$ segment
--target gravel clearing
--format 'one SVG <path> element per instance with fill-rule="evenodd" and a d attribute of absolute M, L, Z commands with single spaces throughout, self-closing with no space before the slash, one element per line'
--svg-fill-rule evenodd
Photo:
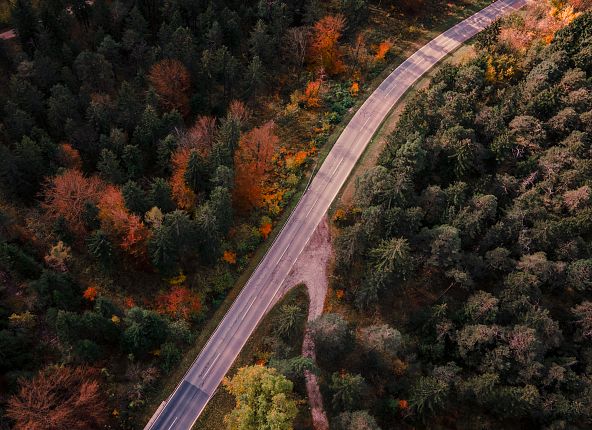
<path fill-rule="evenodd" d="M 328 265 L 333 253 L 328 220 L 326 215 L 317 227 L 305 249 L 300 255 L 284 284 L 284 292 L 296 285 L 303 283 L 307 286 L 310 302 L 309 306 L 308 321 L 312 321 L 322 314 L 328 287 Z M 314 430 L 329 430 L 329 423 L 323 405 L 323 400 L 316 375 L 306 371 L 305 375 L 306 383 Z M 314 343 L 308 328 L 304 336 L 302 355 L 316 360 Z"/>

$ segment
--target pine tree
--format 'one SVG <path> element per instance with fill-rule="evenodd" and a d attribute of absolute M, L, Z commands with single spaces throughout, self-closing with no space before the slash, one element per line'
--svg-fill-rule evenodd
<path fill-rule="evenodd" d="M 97 169 L 100 173 L 103 178 L 114 184 L 119 184 L 123 182 L 125 178 L 125 175 L 121 167 L 120 161 L 115 153 L 108 149 L 102 149 L 99 161 L 97 164 Z"/>
<path fill-rule="evenodd" d="M 151 205 L 157 207 L 164 213 L 173 211 L 176 207 L 172 199 L 172 191 L 170 186 L 167 181 L 161 178 L 156 178 L 152 184 L 149 193 L 149 200 Z"/>
<path fill-rule="evenodd" d="M 211 185 L 209 180 L 210 176 L 208 162 L 194 150 L 190 155 L 184 177 L 186 184 L 196 193 L 209 191 Z"/>
<path fill-rule="evenodd" d="M 87 241 L 87 246 L 89 251 L 91 255 L 101 263 L 105 268 L 109 268 L 113 263 L 114 253 L 112 244 L 107 234 L 101 230 L 97 230 L 91 234 Z"/>
<path fill-rule="evenodd" d="M 145 192 L 136 182 L 132 181 L 128 181 L 122 188 L 122 193 L 124 197 L 126 206 L 131 212 L 141 216 L 150 209 L 150 204 L 147 197 Z"/>
<path fill-rule="evenodd" d="M 22 47 L 29 53 L 32 53 L 34 47 L 32 43 L 36 32 L 37 17 L 34 11 L 30 0 L 16 0 L 11 14 L 12 22 L 14 26 Z"/>

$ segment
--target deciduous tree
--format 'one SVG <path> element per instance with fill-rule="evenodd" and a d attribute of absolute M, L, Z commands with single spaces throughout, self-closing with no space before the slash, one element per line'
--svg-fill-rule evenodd
<path fill-rule="evenodd" d="M 323 68 L 328 74 L 333 75 L 338 74 L 344 70 L 344 65 L 341 58 L 342 54 L 338 43 L 345 26 L 345 19 L 343 15 L 328 15 L 315 23 L 313 31 L 313 39 L 311 53 L 313 61 Z"/>
<path fill-rule="evenodd" d="M 108 409 L 100 385 L 97 372 L 83 367 L 72 368 L 54 366 L 42 370 L 30 380 L 21 379 L 19 391 L 9 399 L 7 409 L 7 416 L 14 420 L 16 429 L 21 430 L 88 429 L 90 430 L 103 428 L 108 420 Z"/>
<path fill-rule="evenodd" d="M 176 319 L 181 318 L 188 320 L 197 317 L 201 311 L 202 307 L 201 300 L 198 294 L 194 293 L 188 288 L 184 286 L 175 286 L 168 292 L 159 294 L 156 300 L 158 311 L 171 317 Z"/>
<path fill-rule="evenodd" d="M 125 200 L 120 189 L 113 186 L 108 186 L 101 196 L 97 205 L 99 209 L 99 218 L 101 222 L 101 229 L 119 242 L 120 247 L 131 255 L 139 257 L 144 256 L 146 241 L 149 236 L 149 232 L 139 216 L 130 213 L 125 204 Z"/>
<path fill-rule="evenodd" d="M 173 171 L 170 182 L 171 183 L 172 195 L 178 207 L 182 209 L 192 209 L 195 205 L 197 201 L 197 197 L 191 188 L 187 185 L 185 176 L 187 171 L 188 164 L 191 157 L 192 149 L 185 147 L 181 147 L 172 156 Z"/>
<path fill-rule="evenodd" d="M 149 79 L 160 98 L 162 104 L 166 109 L 171 110 L 175 109 L 184 116 L 187 116 L 189 112 L 189 97 L 188 95 L 191 85 L 189 72 L 179 60 L 165 59 L 153 65 L 150 70 Z"/>
<path fill-rule="evenodd" d="M 293 384 L 282 375 L 278 374 L 276 370 L 258 365 L 240 368 L 233 378 L 224 380 L 225 387 L 236 399 L 236 408 L 224 418 L 228 430 L 260 430 L 264 429 L 285 430 L 292 430 L 293 421 L 297 414 L 297 407 L 292 395 Z"/>
<path fill-rule="evenodd" d="M 86 177 L 80 171 L 69 169 L 49 180 L 45 187 L 44 192 L 45 199 L 43 205 L 49 218 L 55 221 L 62 216 L 66 220 L 70 229 L 78 234 L 82 234 L 85 230 L 84 220 L 85 206 L 87 202 L 98 203 L 102 191 L 104 187 L 103 183 L 96 177 Z"/>
<path fill-rule="evenodd" d="M 235 164 L 236 168 L 234 198 L 235 203 L 239 209 L 246 210 L 251 208 L 260 206 L 262 203 L 262 186 L 271 168 L 272 157 L 279 142 L 279 138 L 275 134 L 275 124 L 271 121 L 262 126 L 245 133 L 241 137 L 238 148 L 235 154 Z"/>

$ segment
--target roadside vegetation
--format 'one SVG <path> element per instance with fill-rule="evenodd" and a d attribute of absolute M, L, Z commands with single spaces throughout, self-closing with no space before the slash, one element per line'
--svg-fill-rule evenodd
<path fill-rule="evenodd" d="M 236 383 L 240 380 L 242 386 L 251 385 L 254 393 L 259 389 L 260 382 L 254 382 L 253 379 L 269 378 L 279 381 L 289 406 L 293 401 L 299 409 L 299 414 L 283 422 L 291 426 L 282 428 L 310 429 L 310 417 L 305 407 L 306 401 L 306 389 L 304 383 L 304 370 L 317 371 L 313 361 L 301 355 L 304 332 L 309 301 L 305 285 L 299 285 L 291 290 L 276 304 L 262 321 L 241 352 L 226 378 L 198 420 L 194 429 L 213 430 L 225 428 L 226 417 L 234 413 L 238 418 L 233 418 L 231 428 L 260 429 L 256 421 L 249 422 L 240 411 L 246 406 L 265 408 L 265 405 L 256 406 L 256 400 L 251 398 L 239 408 L 240 396 L 236 394 Z M 277 407 L 284 407 L 286 404 L 283 398 Z M 231 381 L 233 390 L 229 390 Z M 234 379 L 240 374 L 240 378 Z M 264 397 L 269 399 L 266 393 Z M 241 422 L 243 427 L 238 426 Z"/>
<path fill-rule="evenodd" d="M 337 207 L 332 217 L 336 229 L 334 275 L 325 314 L 312 324 L 325 400 L 334 429 L 447 428 L 589 428 L 592 386 L 589 338 L 592 300 L 589 277 L 591 222 L 589 158 L 592 117 L 591 55 L 592 16 L 589 2 L 534 2 L 524 10 L 496 24 L 476 38 L 476 57 L 461 65 L 442 65 L 427 89 L 412 94 L 376 165 L 358 178 L 356 195 L 348 206 Z"/>

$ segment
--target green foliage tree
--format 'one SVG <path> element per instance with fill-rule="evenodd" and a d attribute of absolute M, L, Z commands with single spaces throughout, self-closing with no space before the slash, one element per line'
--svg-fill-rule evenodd
<path fill-rule="evenodd" d="M 310 323 L 309 327 L 314 340 L 318 356 L 325 364 L 330 363 L 336 364 L 335 361 L 352 347 L 352 336 L 347 322 L 338 314 L 331 313 L 322 315 Z"/>
<path fill-rule="evenodd" d="M 445 405 L 448 395 L 450 387 L 446 382 L 433 377 L 420 377 L 416 384 L 412 388 L 410 394 L 410 404 L 420 415 L 424 415 L 432 413 L 436 413 Z"/>
<path fill-rule="evenodd" d="M 407 240 L 403 238 L 393 238 L 389 240 L 383 240 L 378 247 L 369 252 L 374 259 L 374 270 L 394 275 L 404 280 L 413 270 L 413 262 L 409 244 Z"/>
<path fill-rule="evenodd" d="M 391 357 L 395 356 L 400 352 L 402 344 L 402 336 L 400 332 L 386 324 L 380 325 L 373 325 L 360 329 L 359 339 L 365 349 L 370 352 L 375 352 L 387 357 Z"/>
<path fill-rule="evenodd" d="M 159 315 L 153 311 L 148 310 L 137 307 L 134 307 L 127 311 L 124 321 L 126 326 L 122 339 L 125 349 L 136 356 L 141 357 L 159 348 L 166 340 L 169 332 L 168 323 Z"/>
<path fill-rule="evenodd" d="M 114 261 L 114 253 L 113 246 L 108 235 L 101 230 L 97 230 L 91 234 L 87 241 L 87 246 L 90 254 L 106 268 L 110 268 Z"/>
<path fill-rule="evenodd" d="M 150 209 L 150 203 L 147 196 L 145 192 L 136 182 L 132 181 L 128 181 L 122 188 L 122 192 L 125 202 L 126 206 L 131 212 L 141 216 Z"/>
<path fill-rule="evenodd" d="M 172 274 L 176 272 L 179 264 L 188 259 L 196 253 L 196 244 L 198 240 L 198 229 L 195 223 L 184 211 L 177 210 L 165 215 L 163 219 L 162 224 L 155 229 L 149 244 L 151 258 L 153 263 L 159 270 L 165 274 Z"/>
<path fill-rule="evenodd" d="M 33 50 L 33 45 L 32 43 L 37 30 L 36 25 L 37 21 L 37 17 L 30 0 L 16 0 L 11 11 L 11 21 L 19 38 L 21 44 L 27 52 L 31 53 Z"/>
<path fill-rule="evenodd" d="M 167 373 L 174 369 L 182 357 L 181 352 L 174 343 L 168 342 L 163 344 L 160 350 L 160 365 L 163 370 Z"/>
<path fill-rule="evenodd" d="M 224 382 L 226 388 L 236 399 L 236 408 L 226 416 L 224 420 L 228 430 L 262 430 L 266 429 L 289 430 L 293 428 L 293 421 L 297 414 L 298 409 L 295 401 L 292 397 L 293 384 L 274 369 L 270 369 L 262 366 L 241 367 L 233 378 Z"/>
<path fill-rule="evenodd" d="M 124 173 L 117 155 L 108 149 L 103 149 L 100 154 L 100 158 L 97 164 L 97 168 L 103 178 L 107 180 L 112 183 L 117 184 L 123 183 L 125 178 L 125 173 Z"/>
<path fill-rule="evenodd" d="M 196 193 L 209 191 L 210 187 L 210 176 L 209 167 L 206 159 L 199 155 L 198 151 L 193 151 L 190 156 L 184 178 L 187 185 Z"/>
<path fill-rule="evenodd" d="M 337 416 L 336 420 L 336 427 L 340 430 L 381 430 L 374 417 L 370 415 L 367 411 L 358 411 L 360 410 L 352 412 L 346 411 Z"/>
<path fill-rule="evenodd" d="M 280 313 L 276 321 L 275 327 L 275 331 L 278 336 L 285 338 L 290 338 L 296 334 L 299 328 L 300 328 L 305 316 L 301 307 L 297 305 L 283 305 L 280 310 Z"/>
<path fill-rule="evenodd" d="M 157 207 L 164 213 L 172 212 L 176 208 L 174 203 L 172 199 L 172 191 L 170 186 L 167 181 L 161 178 L 156 178 L 153 182 L 150 188 L 149 193 L 149 200 L 151 205 Z"/>
<path fill-rule="evenodd" d="M 350 410 L 359 404 L 365 386 L 365 382 L 362 376 L 349 374 L 333 373 L 331 380 L 330 388 L 332 392 L 332 405 L 337 410 Z"/>

